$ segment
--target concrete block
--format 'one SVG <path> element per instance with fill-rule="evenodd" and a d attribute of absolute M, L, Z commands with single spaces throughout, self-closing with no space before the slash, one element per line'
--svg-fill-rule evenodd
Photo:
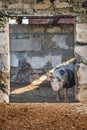
<path fill-rule="evenodd" d="M 26 51 L 33 51 L 31 50 L 37 51 L 41 50 L 41 42 L 39 38 L 35 37 L 36 38 L 31 37 L 30 39 L 11 39 L 10 44 L 10 51 L 21 51 L 19 52 Z"/>
<path fill-rule="evenodd" d="M 69 49 L 69 46 L 72 44 L 73 45 L 73 41 L 70 41 L 70 43 L 69 43 L 69 40 L 68 39 L 69 39 L 69 35 L 68 34 L 67 35 L 56 35 L 56 33 L 52 39 L 52 40 L 55 44 L 54 48 L 59 47 L 60 49 L 63 49 L 66 50 Z M 70 39 L 72 39 L 70 38 Z M 68 42 L 67 41 L 68 41 Z M 70 45 L 69 45 L 70 44 Z"/>
<path fill-rule="evenodd" d="M 31 28 L 29 25 L 17 24 L 19 25 L 14 25 L 13 28 L 13 32 L 16 33 L 27 33 L 31 32 L 32 29 Z M 12 26 L 11 27 L 12 29 Z"/>
<path fill-rule="evenodd" d="M 16 55 L 12 53 L 9 54 L 11 54 L 10 59 L 10 66 L 13 67 L 18 67 L 19 63 L 19 61 Z"/>
<path fill-rule="evenodd" d="M 74 25 L 63 25 L 62 28 L 62 33 L 73 33 L 74 31 Z"/>
<path fill-rule="evenodd" d="M 34 30 L 31 30 L 35 33 L 44 33 L 45 30 L 44 27 L 33 27 L 32 29 Z"/>
<path fill-rule="evenodd" d="M 45 68 L 43 67 L 47 64 L 46 63 L 50 62 L 52 66 L 53 67 L 54 67 L 61 63 L 61 56 L 59 55 L 55 56 L 57 55 L 48 55 L 43 57 L 38 56 L 40 57 L 36 56 L 30 57 L 28 56 L 26 59 L 27 63 L 29 63 L 33 69 L 34 69 Z"/>
<path fill-rule="evenodd" d="M 61 27 L 55 26 L 54 26 L 50 28 L 47 28 L 46 32 L 51 33 L 61 33 Z"/>

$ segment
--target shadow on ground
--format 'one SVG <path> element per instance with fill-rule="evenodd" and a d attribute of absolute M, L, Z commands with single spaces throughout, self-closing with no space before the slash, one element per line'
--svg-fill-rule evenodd
<path fill-rule="evenodd" d="M 30 86 L 32 87 L 32 89 L 28 88 L 30 87 L 29 84 L 24 83 L 20 84 L 16 83 L 11 83 L 11 91 L 10 98 L 10 102 L 21 103 L 28 103 L 26 102 L 33 103 L 45 103 L 43 102 L 50 103 L 57 103 L 56 98 L 56 94 L 52 89 L 50 83 L 46 82 L 48 83 L 43 83 L 39 85 L 34 85 Z M 67 91 L 69 91 L 69 101 L 70 103 L 74 102 L 74 95 L 75 97 L 74 92 L 74 87 L 73 89 L 71 88 Z M 61 92 L 62 97 L 61 102 L 65 101 L 64 100 L 64 94 L 62 89 Z"/>

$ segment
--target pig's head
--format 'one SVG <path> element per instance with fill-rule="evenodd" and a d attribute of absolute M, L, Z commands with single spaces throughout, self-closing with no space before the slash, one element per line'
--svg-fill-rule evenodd
<path fill-rule="evenodd" d="M 51 84 L 53 90 L 56 91 L 60 90 L 63 86 L 64 85 L 64 81 L 58 77 L 53 77 L 53 81 L 52 79 Z"/>
<path fill-rule="evenodd" d="M 61 78 L 55 76 L 54 78 L 52 73 L 50 73 L 46 75 L 47 77 L 47 81 L 50 81 L 51 83 L 52 88 L 54 91 L 58 91 L 59 90 L 63 87 L 64 83 L 63 79 L 59 79 Z"/>

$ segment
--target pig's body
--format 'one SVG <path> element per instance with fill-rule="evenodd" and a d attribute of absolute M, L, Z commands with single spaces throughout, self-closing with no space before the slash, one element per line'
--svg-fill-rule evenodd
<path fill-rule="evenodd" d="M 75 75 L 74 64 L 72 63 L 68 63 L 70 64 L 62 66 L 55 68 L 55 71 L 54 69 L 53 73 L 49 79 L 50 82 L 51 80 L 51 85 L 53 90 L 56 92 L 57 92 L 57 100 L 60 100 L 61 98 L 60 93 L 60 89 L 63 88 L 64 88 L 64 90 L 65 102 L 68 102 L 68 93 L 67 92 L 68 88 L 70 88 L 74 86 L 75 84 Z"/>

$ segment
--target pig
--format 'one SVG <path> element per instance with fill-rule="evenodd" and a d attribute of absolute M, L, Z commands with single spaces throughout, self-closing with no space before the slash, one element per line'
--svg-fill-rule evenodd
<path fill-rule="evenodd" d="M 57 94 L 57 101 L 59 102 L 61 99 L 60 91 L 63 87 L 64 89 L 64 102 L 68 102 L 68 88 L 70 88 L 74 86 L 75 86 L 75 75 L 74 62 L 71 62 L 71 63 L 61 66 L 55 68 L 53 72 L 54 73 L 51 73 L 47 74 L 47 81 L 50 81 L 51 83 L 52 88 Z"/>

